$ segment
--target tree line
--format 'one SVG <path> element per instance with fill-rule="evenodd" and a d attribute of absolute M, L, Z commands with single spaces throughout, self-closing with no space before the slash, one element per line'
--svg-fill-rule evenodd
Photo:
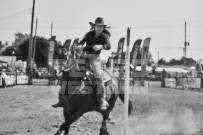
<path fill-rule="evenodd" d="M 12 46 L 8 46 L 4 51 L 1 51 L 0 55 L 7 56 L 16 56 L 17 58 L 17 60 L 27 61 L 28 57 L 29 38 L 28 37 L 25 41 L 18 44 L 14 42 Z M 47 39 L 43 37 L 37 36 L 36 39 L 36 47 L 35 62 L 38 65 L 47 66 L 47 62 L 49 45 L 49 39 Z M 185 58 L 183 57 L 179 59 L 174 58 L 168 61 L 164 60 L 164 58 L 159 59 L 158 61 L 158 65 L 181 65 L 190 66 L 194 66 L 196 65 L 196 61 L 192 58 Z M 54 56 L 53 58 L 55 59 L 60 58 L 61 54 L 62 55 L 59 50 L 62 48 L 63 48 L 62 43 L 59 41 L 55 40 Z M 151 56 L 147 66 L 149 66 L 153 65 L 155 63 L 151 54 L 150 54 Z M 141 52 L 138 52 L 137 59 L 141 59 Z M 125 51 L 122 55 L 121 59 L 125 59 Z M 3 48 L 3 45 L 0 41 L 0 49 Z M 108 65 L 109 61 L 109 59 L 107 63 Z M 116 57 L 115 58 L 116 60 Z"/>
<path fill-rule="evenodd" d="M 28 37 L 27 39 L 19 44 L 15 43 L 15 42 L 10 46 L 6 47 L 4 51 L 3 52 L 2 50 L 0 55 L 5 56 L 16 56 L 17 58 L 17 60 L 27 61 L 28 57 L 29 39 Z M 49 39 L 45 39 L 47 38 L 37 36 L 36 39 L 36 46 L 35 57 L 34 59 L 36 64 L 39 65 L 43 66 L 47 66 L 48 53 L 49 45 Z M 55 47 L 54 58 L 56 58 L 60 55 L 58 49 L 59 51 L 59 49 L 61 45 L 62 47 L 61 42 L 55 41 Z M 0 47 L 3 48 L 3 44 L 1 44 Z"/>
<path fill-rule="evenodd" d="M 167 61 L 162 58 L 158 60 L 158 65 L 168 65 L 172 66 L 173 65 L 178 65 L 191 66 L 195 66 L 196 65 L 196 61 L 192 58 L 187 58 L 183 57 L 179 59 L 176 59 L 174 58 L 168 61 Z"/>

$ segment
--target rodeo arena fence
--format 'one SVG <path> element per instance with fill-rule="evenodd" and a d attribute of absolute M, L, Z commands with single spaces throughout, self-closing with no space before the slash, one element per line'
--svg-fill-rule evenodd
<path fill-rule="evenodd" d="M 202 87 L 203 89 L 203 79 L 199 77 L 175 77 L 177 76 L 169 77 L 162 77 L 160 74 L 158 77 L 157 75 L 154 79 L 148 78 L 146 77 L 143 84 L 144 86 L 153 87 L 165 87 L 178 89 L 187 90 L 201 90 Z M 6 72 L 5 82 L 6 86 L 23 85 L 29 84 L 28 83 L 28 76 L 26 75 L 18 75 L 14 72 Z M 33 85 L 53 85 L 57 84 L 54 82 L 58 79 L 46 78 L 34 78 L 33 81 Z M 0 73 L 0 87 L 4 86 L 3 85 L 3 79 Z M 140 80 L 138 77 L 135 77 L 134 83 L 135 83 L 139 84 Z M 117 72 L 113 71 L 114 73 L 115 76 Z M 129 81 L 133 81 L 132 77 Z"/>
<path fill-rule="evenodd" d="M 203 79 L 199 78 L 191 77 L 187 77 L 183 78 L 165 78 L 164 82 L 165 84 L 163 86 L 171 88 L 174 88 L 186 90 L 199 90 L 203 87 L 202 86 Z"/>
<path fill-rule="evenodd" d="M 5 81 L 5 83 L 6 87 L 9 86 L 20 85 L 27 85 L 28 83 L 28 76 L 26 75 L 18 75 L 14 74 L 12 75 L 8 75 L 8 73 L 5 74 L 7 74 L 4 81 L 4 79 L 3 79 L 1 75 L 0 78 L 0 87 L 4 87 L 5 87 L 5 86 L 3 86 L 4 82 Z M 49 85 L 51 81 L 48 79 L 33 79 L 32 82 L 33 80 L 33 85 Z"/>
<path fill-rule="evenodd" d="M 11 72 L 7 71 L 5 72 L 0 72 L 0 87 L 6 87 L 18 85 L 28 85 L 28 81 L 29 79 L 28 75 L 24 74 L 26 73 L 20 74 L 19 74 L 16 72 Z M 40 76 L 42 77 L 36 76 L 38 77 L 34 76 L 33 76 L 34 78 L 32 80 L 32 84 L 35 85 L 56 85 L 55 80 L 51 79 L 53 78 L 51 77 L 47 75 L 48 76 Z"/>
<path fill-rule="evenodd" d="M 3 87 L 4 85 L 8 86 L 12 86 L 16 85 L 17 77 L 16 79 L 16 74 L 13 72 L 6 72 L 6 76 L 4 77 L 2 77 L 1 73 L 0 76 L 0 87 Z"/>

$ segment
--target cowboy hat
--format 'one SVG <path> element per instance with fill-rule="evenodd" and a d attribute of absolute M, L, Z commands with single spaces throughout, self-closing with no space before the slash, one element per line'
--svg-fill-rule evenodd
<path fill-rule="evenodd" d="M 93 27 L 96 25 L 104 26 L 104 27 L 108 26 L 104 23 L 104 19 L 101 17 L 97 17 L 95 21 L 95 23 L 89 22 L 89 24 Z"/>

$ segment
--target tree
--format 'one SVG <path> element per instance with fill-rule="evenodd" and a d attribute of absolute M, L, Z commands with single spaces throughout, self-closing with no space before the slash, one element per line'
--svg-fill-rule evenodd
<path fill-rule="evenodd" d="M 10 46 L 6 48 L 2 53 L 2 55 L 7 56 L 12 56 L 13 51 L 15 51 L 14 47 L 12 46 Z"/>
<path fill-rule="evenodd" d="M 49 46 L 48 41 L 48 40 L 42 37 L 37 37 L 36 48 L 35 60 L 36 64 L 41 64 L 39 65 L 47 66 L 48 49 Z M 24 43 L 20 44 L 19 47 L 20 53 L 19 51 L 19 56 L 18 58 L 24 61 L 26 60 L 27 62 L 28 56 L 29 40 L 28 38 Z"/>
<path fill-rule="evenodd" d="M 182 65 L 189 66 L 193 66 L 197 63 L 196 62 L 193 58 L 185 58 L 183 57 L 179 60 L 178 60 L 174 58 L 175 59 L 170 60 L 168 64 L 171 65 Z"/>
<path fill-rule="evenodd" d="M 0 49 L 2 49 L 4 47 L 2 43 L 2 41 L 0 41 Z"/>
<path fill-rule="evenodd" d="M 162 58 L 158 60 L 158 65 L 166 65 L 167 63 L 167 61 L 166 61 Z"/>
<path fill-rule="evenodd" d="M 196 61 L 192 58 L 183 58 L 180 60 L 184 62 L 184 65 L 189 66 L 195 66 L 196 65 Z"/>
<path fill-rule="evenodd" d="M 172 59 L 167 63 L 170 65 L 179 65 L 179 60 L 178 60 L 174 58 Z"/>

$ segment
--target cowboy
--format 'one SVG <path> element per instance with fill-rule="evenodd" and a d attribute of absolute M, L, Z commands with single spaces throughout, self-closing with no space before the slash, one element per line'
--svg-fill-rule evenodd
<path fill-rule="evenodd" d="M 106 92 L 105 87 L 102 81 L 101 74 L 101 63 L 100 56 L 101 50 L 110 50 L 111 47 L 109 39 L 111 34 L 110 33 L 106 28 L 107 28 L 107 26 L 104 22 L 104 19 L 100 17 L 98 17 L 97 19 L 96 17 L 95 23 L 89 22 L 89 23 L 91 26 L 91 30 L 85 34 L 85 35 L 81 41 L 79 42 L 78 47 L 79 48 L 83 46 L 86 42 L 86 47 L 84 47 L 83 51 L 87 53 L 89 57 L 89 64 L 91 64 L 94 75 L 95 80 L 94 83 L 97 87 L 98 96 L 97 97 L 100 107 L 101 110 L 106 110 L 108 107 L 109 106 L 107 101 L 106 100 Z M 59 107 L 61 103 L 57 103 L 55 106 L 55 107 Z"/>
<path fill-rule="evenodd" d="M 96 17 L 95 23 L 90 22 L 91 27 L 92 26 L 91 30 L 87 33 L 85 35 L 81 41 L 80 41 L 79 45 L 84 45 L 86 42 L 86 48 L 85 46 L 84 51 L 88 54 L 92 54 L 90 55 L 89 56 L 89 62 L 92 66 L 93 71 L 95 80 L 95 83 L 97 87 L 98 97 L 98 101 L 100 105 L 100 109 L 102 110 L 106 110 L 108 107 L 108 103 L 106 100 L 106 90 L 104 85 L 102 81 L 101 74 L 101 61 L 100 56 L 101 50 L 110 50 L 111 47 L 109 39 L 110 35 L 110 33 L 106 28 L 107 25 L 105 25 L 104 20 L 103 18 L 99 17 L 97 19 Z"/>

